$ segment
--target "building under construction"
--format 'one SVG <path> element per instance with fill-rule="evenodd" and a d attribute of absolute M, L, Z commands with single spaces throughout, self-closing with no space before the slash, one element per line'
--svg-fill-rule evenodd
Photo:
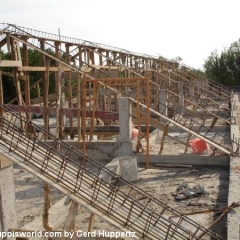
<path fill-rule="evenodd" d="M 180 62 L 128 51 L 123 49 L 69 37 L 61 36 L 14 25 L 2 23 L 0 27 L 0 52 L 10 53 L 11 59 L 0 59 L 0 193 L 1 231 L 29 231 L 38 230 L 55 231 L 63 223 L 62 230 L 75 231 L 76 217 L 80 205 L 89 213 L 87 231 L 91 233 L 102 220 L 111 227 L 112 231 L 126 233 L 130 231 L 135 232 L 135 236 L 123 236 L 118 239 L 238 239 L 239 235 L 239 168 L 239 128 L 238 124 L 239 108 L 238 91 L 222 85 L 209 79 L 202 73 Z M 221 167 L 227 176 L 227 182 L 223 182 L 222 174 L 216 186 L 216 199 L 212 199 L 213 205 L 201 205 L 200 209 L 187 214 L 169 201 L 165 201 L 149 190 L 147 183 L 143 181 L 145 175 L 150 175 L 149 169 L 165 169 L 170 177 L 175 168 L 179 177 L 178 192 L 173 194 L 173 201 L 182 200 L 189 205 L 191 199 L 197 199 L 211 196 L 212 190 L 206 186 L 201 195 L 181 184 L 186 176 L 178 169 L 194 169 L 196 165 L 210 169 Z M 13 164 L 43 180 L 43 213 L 36 230 L 18 226 L 15 202 Z M 66 196 L 65 203 L 60 207 L 66 209 L 66 214 L 62 216 L 62 223 L 54 227 L 50 220 L 50 186 L 58 190 Z M 15 92 L 6 98 L 5 88 L 3 80 L 6 76 L 14 82 Z M 29 62 L 29 49 L 38 53 L 41 57 L 41 64 L 32 66 Z M 95 135 L 99 131 L 103 132 L 112 131 L 117 132 L 117 137 L 111 140 L 103 140 Z M 196 184 L 200 184 L 205 175 L 199 170 Z M 167 184 L 158 189 L 160 196 Z M 54 92 L 50 92 L 49 87 L 54 82 Z M 224 197 L 219 193 L 224 183 Z M 38 73 L 41 78 L 33 78 L 33 73 Z M 156 184 L 163 185 L 164 179 L 160 179 Z M 99 235 L 90 239 L 101 239 Z M 167 198 L 171 194 L 164 192 Z M 107 230 L 98 226 L 98 230 Z M 36 94 L 31 97 L 33 89 Z M 147 189 L 140 185 L 146 185 Z M 216 170 L 215 176 L 219 174 Z"/>

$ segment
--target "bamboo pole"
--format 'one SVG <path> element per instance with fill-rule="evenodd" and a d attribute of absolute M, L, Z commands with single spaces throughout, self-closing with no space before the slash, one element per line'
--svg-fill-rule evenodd
<path fill-rule="evenodd" d="M 84 74 L 83 79 L 83 85 L 82 89 L 83 93 L 82 92 L 83 98 L 83 114 L 81 119 L 82 127 L 83 137 L 83 141 L 82 145 L 84 156 L 82 160 L 82 164 L 84 165 L 85 163 L 86 147 L 86 105 L 87 101 L 86 96 L 86 74 Z"/>
<path fill-rule="evenodd" d="M 49 208 L 51 208 L 51 206 L 50 187 L 47 183 L 43 183 L 44 195 L 44 207 L 43 211 L 42 218 L 43 227 L 48 231 L 52 231 L 53 229 L 51 225 L 49 223 Z"/>
<path fill-rule="evenodd" d="M 24 84 L 25 96 L 25 105 L 30 105 L 30 85 L 29 76 L 28 72 L 24 72 L 25 78 Z M 23 44 L 23 66 L 28 66 L 28 48 L 26 44 Z"/>
<path fill-rule="evenodd" d="M 69 72 L 66 73 L 67 77 L 68 94 L 68 107 L 71 108 L 72 108 L 72 94 L 71 77 L 71 73 Z M 69 122 L 70 132 L 70 136 L 73 141 L 74 138 L 74 134 L 73 121 L 73 117 L 71 116 L 69 116 Z M 69 48 L 69 44 L 67 44 L 65 45 L 66 49 L 66 61 L 69 65 L 70 63 L 70 59 Z"/>
<path fill-rule="evenodd" d="M 78 73 L 77 78 L 77 118 L 78 134 L 78 141 L 81 141 L 81 118 L 80 114 L 81 102 L 81 91 L 80 87 L 81 83 L 81 77 L 80 73 Z"/>
<path fill-rule="evenodd" d="M 61 64 L 58 62 L 56 62 L 56 66 L 58 67 L 58 71 L 56 74 L 56 92 L 57 96 L 56 103 L 56 135 L 61 139 L 63 139 L 63 117 L 60 112 L 60 108 L 62 107 L 62 78 Z M 59 50 L 60 44 L 59 42 L 55 42 L 55 54 L 57 58 L 60 58 L 60 52 Z"/>
<path fill-rule="evenodd" d="M 3 98 L 3 94 L 2 81 L 2 72 L 0 69 L 0 103 L 1 105 L 4 104 Z M 3 114 L 3 110 L 1 106 L 0 111 L 0 116 L 4 115 Z"/>
<path fill-rule="evenodd" d="M 91 213 L 89 222 L 88 231 L 88 232 L 92 232 L 93 231 L 93 227 L 95 218 L 95 214 Z"/>

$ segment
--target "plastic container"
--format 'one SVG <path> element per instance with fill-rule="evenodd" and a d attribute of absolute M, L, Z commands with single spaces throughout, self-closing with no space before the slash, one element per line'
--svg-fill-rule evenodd
<path fill-rule="evenodd" d="M 196 138 L 194 139 L 189 142 L 191 147 L 192 147 L 192 149 L 193 153 L 200 154 L 204 151 L 207 150 L 207 143 L 204 141 L 198 138 Z"/>
<path fill-rule="evenodd" d="M 132 137 L 131 135 L 132 140 L 137 139 L 139 132 L 139 130 L 135 128 L 133 128 L 131 129 L 132 133 Z"/>

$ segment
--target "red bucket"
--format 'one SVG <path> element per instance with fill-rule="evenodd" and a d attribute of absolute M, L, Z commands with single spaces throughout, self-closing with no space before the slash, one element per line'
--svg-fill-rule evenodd
<path fill-rule="evenodd" d="M 196 138 L 194 139 L 189 142 L 192 148 L 192 151 L 197 154 L 199 154 L 206 150 L 207 148 L 207 143 L 204 141 L 198 138 Z"/>

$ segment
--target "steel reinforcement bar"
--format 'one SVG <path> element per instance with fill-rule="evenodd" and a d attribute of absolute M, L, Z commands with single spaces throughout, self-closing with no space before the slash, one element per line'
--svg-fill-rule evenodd
<path fill-rule="evenodd" d="M 1 154 L 9 157 L 14 161 L 20 164 L 30 171 L 33 172 L 50 184 L 67 194 L 75 201 L 87 206 L 88 209 L 104 218 L 120 229 L 123 229 L 137 232 L 138 238 L 151 239 L 167 239 L 186 240 L 205 239 L 198 237 L 202 235 L 210 236 L 214 239 L 222 240 L 223 238 L 202 226 L 159 200 L 154 198 L 135 185 L 129 182 L 117 175 L 87 156 L 77 149 L 67 144 L 45 131 L 17 113 L 13 112 L 5 106 L 1 104 L 0 109 L 5 112 L 0 118 L 0 146 Z M 102 179 L 100 173 L 110 174 L 114 180 L 110 184 Z M 85 160 L 92 164 L 92 169 L 86 168 L 84 164 Z M 144 196 L 144 202 L 135 198 L 140 194 Z M 46 135 L 50 141 L 43 141 Z M 65 149 L 64 153 L 57 149 Z M 176 216 L 175 221 L 173 220 L 172 216 Z M 74 159 L 80 159 L 76 162 Z"/>

